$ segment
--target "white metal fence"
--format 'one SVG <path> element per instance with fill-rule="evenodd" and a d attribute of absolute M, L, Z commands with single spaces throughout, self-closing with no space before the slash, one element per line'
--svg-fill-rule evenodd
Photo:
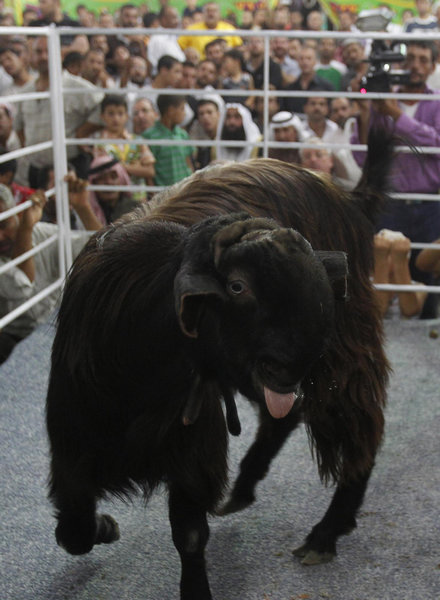
<path fill-rule="evenodd" d="M 7 96 L 7 102 L 12 103 L 33 99 L 51 99 L 52 140 L 14 151 L 0 157 L 1 163 L 46 149 L 52 149 L 55 180 L 54 188 L 45 192 L 49 198 L 55 194 L 58 230 L 57 234 L 25 255 L 0 267 L 0 276 L 21 261 L 40 251 L 49 244 L 58 243 L 59 277 L 56 281 L 9 314 L 0 318 L 0 330 L 55 290 L 62 287 L 66 273 L 72 262 L 69 209 L 67 186 L 64 180 L 67 170 L 66 146 L 86 144 L 93 145 L 99 143 L 96 138 L 67 138 L 65 133 L 63 92 L 67 94 L 90 93 L 90 90 L 62 89 L 62 76 L 60 35 L 92 34 L 117 35 L 121 33 L 121 29 L 56 28 L 52 26 L 43 28 L 6 27 L 0 28 L 0 36 L 9 35 L 46 36 L 48 41 L 50 85 L 50 91 Z M 221 95 L 263 96 L 264 102 L 263 137 L 254 144 L 262 149 L 262 155 L 267 158 L 269 148 L 299 148 L 316 147 L 315 144 L 304 142 L 289 143 L 270 140 L 268 100 L 270 96 L 283 97 L 304 97 L 304 92 L 273 90 L 269 88 L 269 68 L 270 38 L 282 35 L 290 38 L 315 39 L 326 37 L 342 40 L 347 38 L 347 32 L 263 31 L 236 30 L 235 34 L 245 38 L 258 36 L 264 38 L 264 56 L 263 89 L 254 91 L 222 90 Z M 394 38 L 404 42 L 415 38 L 413 34 L 368 33 L 350 33 L 350 38 L 365 40 L 377 39 L 388 40 Z M 368 98 L 373 99 L 386 97 L 399 99 L 434 100 L 432 95 L 423 94 L 369 93 Z M 365 99 L 365 95 L 358 92 L 340 92 L 307 92 L 307 97 L 314 97 Z M 146 29 L 123 29 L 125 35 L 144 33 L 150 36 L 157 34 L 188 34 L 188 30 Z M 376 287 L 383 290 L 410 291 L 422 290 L 440 293 L 440 286 L 396 286 L 383 284 Z M 393 194 L 396 200 L 419 200 L 440 201 L 439 194 Z M 0 221 L 27 209 L 32 203 L 28 201 L 11 210 L 0 213 Z M 354 150 L 366 150 L 366 145 L 334 144 L 326 143 L 329 150 L 349 149 Z M 154 91 L 170 94 L 192 94 L 194 89 L 166 89 Z M 211 146 L 214 142 L 197 140 L 183 141 L 177 142 L 183 145 Z M 162 188 L 155 186 L 130 186 L 119 189 L 155 191 Z M 148 140 L 148 145 L 176 145 L 176 141 L 162 140 Z M 440 148 L 418 147 L 420 153 L 440 153 Z M 425 34 L 423 39 L 440 40 L 440 33 Z M 214 31 L 215 38 L 230 35 L 231 31 Z M 89 186 L 91 190 L 115 189 L 115 186 Z M 434 247 L 432 244 L 413 243 L 412 248 Z M 219 144 L 238 147 L 243 143 L 227 141 Z M 127 90 L 111 88 L 111 93 L 124 94 Z M 121 143 L 127 140 L 107 139 L 108 143 Z M 193 31 L 191 35 L 206 35 L 207 31 Z M 148 91 L 140 90 L 138 96 L 148 96 Z M 402 147 L 398 151 L 411 152 L 410 148 Z M 109 93 L 109 89 L 95 88 L 104 93 Z M 202 90 L 196 90 L 199 97 Z"/>

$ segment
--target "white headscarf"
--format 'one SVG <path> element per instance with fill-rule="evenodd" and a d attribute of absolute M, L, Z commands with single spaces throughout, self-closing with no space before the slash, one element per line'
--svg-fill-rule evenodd
<path fill-rule="evenodd" d="M 3 202 L 4 206 L 4 210 L 10 210 L 10 209 L 15 207 L 16 205 L 14 198 L 10 190 L 6 185 L 2 184 L 0 184 L 0 198 Z"/>
<path fill-rule="evenodd" d="M 261 132 L 256 124 L 252 119 L 251 112 L 243 104 L 237 103 L 227 103 L 223 112 L 220 117 L 216 138 L 216 150 L 217 160 L 227 160 L 231 158 L 230 152 L 227 147 L 221 146 L 217 143 L 221 140 L 221 136 L 225 120 L 228 109 L 232 108 L 237 110 L 242 118 L 243 126 L 245 134 L 244 146 L 243 149 L 238 148 L 239 152 L 237 156 L 234 152 L 234 161 L 241 162 L 250 158 L 253 150 L 253 144 L 261 140 Z"/>
<path fill-rule="evenodd" d="M 297 133 L 298 141 L 304 141 L 304 134 L 302 122 L 298 116 L 290 112 L 286 111 L 281 111 L 272 116 L 270 124 L 270 139 L 274 140 L 274 129 L 287 127 L 289 126 L 293 126 Z"/>

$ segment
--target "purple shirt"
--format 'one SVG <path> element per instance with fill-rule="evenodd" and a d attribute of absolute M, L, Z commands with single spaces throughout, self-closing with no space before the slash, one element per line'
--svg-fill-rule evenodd
<path fill-rule="evenodd" d="M 371 114 L 370 125 L 382 126 L 387 128 L 391 127 L 397 137 L 402 139 L 396 143 L 402 146 L 407 145 L 440 147 L 440 97 L 435 100 L 420 100 L 413 118 L 403 113 L 395 122 L 391 117 L 377 113 L 373 108 Z M 406 193 L 416 192 L 425 193 L 438 193 L 440 186 L 440 154 L 425 154 L 403 153 L 399 152 L 394 160 L 392 186 L 395 192 Z M 354 151 L 353 153 L 358 164 L 362 165 L 365 158 L 365 152 Z M 357 127 L 351 139 L 351 143 L 359 143 Z M 428 88 L 423 93 L 440 95 L 440 91 L 434 91 Z"/>

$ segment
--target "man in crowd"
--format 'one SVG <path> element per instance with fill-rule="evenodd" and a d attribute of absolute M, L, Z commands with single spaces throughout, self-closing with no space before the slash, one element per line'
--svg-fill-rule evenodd
<path fill-rule="evenodd" d="M 224 102 L 220 96 L 213 94 L 206 94 L 197 102 L 196 115 L 196 119 L 193 123 L 189 131 L 190 138 L 196 140 L 215 140 L 220 119 L 221 110 L 224 106 Z M 196 168 L 202 168 L 208 165 L 211 161 L 211 146 L 201 146 L 197 148 L 196 163 Z"/>
<path fill-rule="evenodd" d="M 215 63 L 211 60 L 206 59 L 199 62 L 196 68 L 196 88 L 201 89 L 210 88 L 208 89 L 216 88 L 218 84 L 218 71 Z"/>
<path fill-rule="evenodd" d="M 267 104 L 263 95 L 254 97 L 254 104 L 252 112 L 253 120 L 259 126 L 260 131 L 264 131 L 266 115 L 269 123 L 274 115 L 280 111 L 280 98 L 271 94 L 267 99 Z M 271 85 L 268 89 L 274 89 Z"/>
<path fill-rule="evenodd" d="M 264 38 L 260 36 L 256 36 L 247 38 L 246 47 L 248 55 L 248 59 L 246 63 L 246 70 L 253 76 L 255 88 L 258 89 L 262 89 L 264 81 Z M 282 70 L 280 64 L 269 57 L 269 83 L 273 89 L 281 89 L 283 84 Z"/>
<path fill-rule="evenodd" d="M 89 93 L 81 94 L 64 94 L 64 112 L 67 137 L 86 137 L 101 127 L 99 104 L 102 99 L 102 93 L 96 92 L 94 86 L 80 77 L 74 77 L 64 70 L 62 80 L 63 87 L 85 89 Z M 23 146 L 28 146 L 52 139 L 52 122 L 50 106 L 50 99 L 39 99 L 35 100 L 24 100 L 18 104 L 14 125 Z M 48 50 L 46 37 L 36 37 L 33 41 L 33 60 L 39 76 L 23 88 L 23 92 L 40 92 L 49 90 Z M 19 181 L 19 183 L 35 188 L 44 188 L 39 179 L 39 172 L 47 172 L 47 167 L 53 163 L 53 153 L 50 149 L 40 151 L 31 155 L 26 181 Z M 69 160 L 77 169 L 81 169 L 83 157 L 78 146 L 68 146 L 67 152 Z M 77 171 L 79 175 L 85 177 L 89 164 L 88 160 L 84 172 Z"/>
<path fill-rule="evenodd" d="M 356 122 L 354 115 L 354 106 L 351 100 L 342 96 L 341 98 L 332 98 L 330 102 L 330 112 L 329 116 L 330 120 L 336 123 L 338 127 L 332 136 L 331 141 L 336 144 L 349 144 L 351 139 Z M 349 178 L 353 183 L 353 188 L 361 177 L 362 172 L 352 153 L 351 149 L 347 148 L 333 149 L 334 156 L 345 166 Z"/>
<path fill-rule="evenodd" d="M 143 89 L 149 88 L 151 84 L 147 60 L 141 56 L 132 56 L 129 62 L 128 71 L 128 79 L 126 85 L 127 89 L 137 92 Z"/>
<path fill-rule="evenodd" d="M 297 60 L 293 58 L 289 55 L 289 38 L 285 36 L 277 36 L 272 38 L 270 43 L 271 47 L 271 58 L 280 65 L 283 77 L 283 85 L 287 85 L 297 79 L 300 73 L 300 68 Z"/>
<path fill-rule="evenodd" d="M 135 100 L 132 110 L 132 125 L 133 133 L 139 135 L 154 125 L 155 122 L 158 117 L 158 114 L 152 102 L 147 98 L 142 97 Z"/>
<path fill-rule="evenodd" d="M 315 70 L 317 63 L 316 51 L 312 47 L 303 46 L 299 54 L 298 60 L 301 72 L 298 78 L 292 83 L 284 88 L 287 91 L 303 91 L 305 96 L 293 97 L 287 97 L 283 98 L 283 108 L 289 112 L 298 113 L 303 113 L 305 104 L 307 100 L 307 93 L 310 91 L 333 91 L 334 87 L 330 82 L 316 75 Z"/>
<path fill-rule="evenodd" d="M 351 139 L 355 143 L 366 143 L 369 129 L 378 124 L 392 128 L 396 136 L 414 146 L 440 146 L 440 104 L 435 98 L 434 92 L 427 87 L 426 82 L 429 76 L 434 70 L 437 57 L 437 49 L 434 43 L 422 40 L 408 42 L 405 67 L 410 73 L 408 83 L 399 87 L 397 91 L 404 93 L 419 94 L 433 94 L 433 100 L 411 100 L 385 99 L 371 101 L 367 100 L 359 102 L 358 133 Z M 386 214 L 381 220 L 380 227 L 401 232 L 413 242 L 431 242 L 437 238 L 440 230 L 440 202 L 408 200 L 406 201 L 390 201 Z M 399 153 L 396 157 L 393 184 L 394 191 L 404 193 L 420 193 L 437 194 L 440 187 L 440 156 L 436 154 Z M 425 283 L 430 283 L 431 277 L 415 268 L 416 252 L 412 252 L 410 267 L 413 279 Z M 428 297 L 424 310 L 424 316 L 434 317 L 436 313 Z M 358 155 L 359 160 L 363 159 Z"/>
<path fill-rule="evenodd" d="M 30 62 L 31 55 L 30 54 L 29 41 L 27 37 L 21 35 L 12 36 L 9 40 L 8 45 L 20 58 L 24 65 L 26 69 L 30 70 L 31 67 Z"/>
<path fill-rule="evenodd" d="M 153 76 L 157 71 L 157 65 L 160 58 L 165 55 L 172 56 L 181 62 L 185 61 L 185 55 L 177 40 L 177 35 L 161 33 L 159 27 L 157 34 L 151 36 L 147 46 L 147 57 L 151 65 Z M 177 29 L 180 25 L 180 21 L 177 9 L 166 4 L 161 9 L 159 13 L 160 27 L 165 29 Z"/>
<path fill-rule="evenodd" d="M 135 209 L 141 200 L 134 198 L 135 193 L 116 189 L 119 186 L 128 186 L 133 183 L 128 174 L 126 168 L 115 156 L 108 154 L 103 154 L 94 158 L 90 166 L 88 174 L 88 182 L 93 185 L 100 186 L 116 186 L 115 189 L 103 190 L 98 190 L 88 193 L 88 200 L 96 219 L 102 226 L 113 222 L 125 214 Z"/>
<path fill-rule="evenodd" d="M 307 139 L 307 143 L 312 146 L 300 149 L 300 164 L 304 167 L 318 172 L 325 175 L 341 188 L 348 190 L 352 190 L 355 184 L 352 179 L 350 174 L 345 166 L 333 152 L 326 148 L 320 139 L 315 137 Z"/>
<path fill-rule="evenodd" d="M 20 141 L 16 133 L 13 129 L 12 105 L 2 102 L 4 103 L 0 103 L 0 145 L 10 151 L 15 150 L 21 147 Z"/>
<path fill-rule="evenodd" d="M 13 196 L 15 204 L 18 204 L 27 200 L 35 191 L 34 189 L 23 186 L 21 186 L 15 182 L 17 167 L 17 159 L 11 159 L 4 162 L 0 163 L 0 183 L 6 185 L 10 190 Z M 9 151 L 4 147 L 0 145 L 0 156 L 6 155 Z M 1 228 L 1 221 L 0 226 Z"/>
<path fill-rule="evenodd" d="M 57 244 L 51 244 L 34 256 L 29 257 L 7 271 L 0 278 L 0 317 L 4 316 L 41 291 L 60 277 L 57 257 L 58 249 Z M 34 204 L 18 215 L 14 215 L 0 222 L 0 265 L 7 264 L 10 260 L 19 256 L 58 232 L 58 226 L 40 222 L 46 200 L 44 193 L 41 190 L 29 198 Z M 59 289 L 52 293 L 2 329 L 0 333 L 0 363 L 5 361 L 17 343 L 32 332 L 37 325 L 47 320 L 55 307 L 59 296 Z M 83 186 L 76 183 L 71 185 L 70 203 L 80 217 L 86 230 L 93 231 L 100 228 L 100 223 L 95 218 Z M 15 202 L 11 192 L 7 186 L 0 184 L 0 213 L 15 207 Z M 86 232 L 72 232 L 71 237 L 73 257 L 77 256 L 90 235 Z"/>
<path fill-rule="evenodd" d="M 282 111 L 275 114 L 272 118 L 270 124 L 270 128 L 274 141 L 286 143 L 299 142 L 303 140 L 303 134 L 301 120 L 295 115 L 286 111 Z M 300 163 L 298 148 L 287 147 L 283 148 L 269 148 L 269 157 L 291 163 Z"/>
<path fill-rule="evenodd" d="M 347 123 L 350 118 L 353 118 L 353 107 L 350 99 L 344 97 L 339 98 L 332 98 L 330 101 L 330 109 L 329 118 L 333 121 L 339 126 L 340 130 L 344 130 Z"/>
<path fill-rule="evenodd" d="M 120 7 L 119 14 L 119 20 L 118 25 L 121 29 L 132 28 L 136 29 L 141 27 L 142 23 L 140 16 L 139 9 L 135 4 L 125 4 Z M 118 40 L 122 41 L 125 43 L 131 54 L 145 57 L 145 36 L 141 33 L 128 35 L 124 32 L 117 35 Z"/>
<path fill-rule="evenodd" d="M 8 75 L 12 78 L 12 84 L 4 90 L 4 94 L 20 94 L 24 85 L 31 81 L 34 77 L 31 73 L 25 62 L 21 57 L 19 52 L 9 45 L 3 48 L 0 48 L 0 64 Z"/>
<path fill-rule="evenodd" d="M 317 75 L 322 78 L 327 79 L 333 85 L 335 90 L 341 90 L 341 78 L 347 71 L 347 66 L 335 58 L 337 47 L 335 38 L 323 38 L 318 41 L 318 53 L 319 61 L 316 66 L 315 70 Z"/>
<path fill-rule="evenodd" d="M 329 110 L 328 100 L 326 98 L 313 96 L 306 99 L 304 106 L 304 112 L 307 117 L 303 125 L 304 133 L 306 137 L 318 137 L 323 141 L 332 142 L 334 137 L 338 130 L 338 126 L 328 118 Z"/>
<path fill-rule="evenodd" d="M 205 45 L 219 36 L 211 35 L 206 35 L 194 36 L 189 33 L 192 31 L 218 30 L 231 31 L 231 35 L 224 37 L 229 48 L 241 46 L 243 42 L 241 38 L 234 34 L 235 27 L 225 21 L 220 20 L 220 5 L 216 2 L 207 2 L 203 7 L 203 21 L 194 23 L 188 27 L 188 34 L 180 37 L 178 41 L 183 50 L 192 47 L 198 51 L 201 58 L 205 58 Z"/>
<path fill-rule="evenodd" d="M 207 59 L 215 63 L 217 70 L 221 70 L 220 69 L 224 55 L 227 48 L 227 44 L 224 39 L 220 38 L 216 38 L 206 44 L 205 49 L 205 54 Z"/>
<path fill-rule="evenodd" d="M 185 60 L 182 64 L 182 78 L 179 85 L 180 89 L 189 89 L 194 90 L 197 86 L 197 68 L 195 64 L 190 61 Z"/>
<path fill-rule="evenodd" d="M 365 75 L 368 69 L 368 64 L 365 60 L 365 50 L 362 41 L 354 38 L 349 38 L 342 43 L 342 58 L 344 63 L 347 67 L 346 73 L 341 77 L 340 90 L 348 90 L 351 86 L 352 79 L 358 80 Z"/>
<path fill-rule="evenodd" d="M 153 89 L 175 88 L 179 88 L 183 73 L 182 63 L 174 57 L 166 55 L 163 55 L 159 60 L 157 74 L 152 84 Z"/>
<path fill-rule="evenodd" d="M 232 104 L 225 104 L 225 109 L 220 119 L 216 138 L 218 142 L 226 140 L 233 141 L 243 141 L 242 145 L 235 145 L 231 146 L 216 144 L 216 160 L 229 160 L 240 162 L 250 158 L 254 158 L 261 154 L 260 149 L 256 143 L 261 141 L 262 137 L 259 128 L 253 121 L 250 111 L 242 103 Z"/>
<path fill-rule="evenodd" d="M 414 33 L 421 34 L 438 31 L 438 22 L 436 17 L 432 13 L 432 4 L 431 0 L 415 0 L 415 4 L 418 15 L 405 23 L 404 30 L 405 33 Z"/>
<path fill-rule="evenodd" d="M 116 84 L 107 71 L 105 67 L 105 55 L 101 48 L 91 48 L 85 56 L 82 66 L 81 77 L 82 77 L 97 87 L 110 88 L 114 88 Z"/>
<path fill-rule="evenodd" d="M 132 4 L 125 4 L 120 7 L 119 14 L 119 21 L 118 25 L 122 28 L 137 28 L 140 26 L 140 22 L 139 11 L 138 7 Z"/>
<path fill-rule="evenodd" d="M 67 14 L 62 11 L 61 4 L 61 0 L 39 0 L 38 4 L 40 17 L 29 24 L 32 26 L 39 27 L 53 24 L 59 27 L 79 27 L 79 22 L 70 18 Z M 61 35 L 62 57 L 66 56 L 68 53 L 76 51 L 84 55 L 88 51 L 89 47 L 87 36 L 81 34 L 76 36 L 72 35 Z"/>
<path fill-rule="evenodd" d="M 197 87 L 196 74 L 196 66 L 191 61 L 185 60 L 182 64 L 182 77 L 179 84 L 179 88 L 183 90 L 191 89 L 192 90 Z M 196 117 L 197 105 L 197 100 L 193 94 L 186 94 L 185 119 L 180 125 L 188 131 Z"/>

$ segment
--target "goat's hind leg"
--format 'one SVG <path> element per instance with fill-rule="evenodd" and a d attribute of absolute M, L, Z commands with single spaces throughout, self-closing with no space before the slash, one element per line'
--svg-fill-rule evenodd
<path fill-rule="evenodd" d="M 173 542 L 180 555 L 181 563 L 181 580 L 180 584 L 181 600 L 212 600 L 207 576 L 204 553 L 209 536 L 209 529 L 206 511 L 192 500 L 178 484 L 171 484 L 169 496 L 169 515 L 172 531 Z"/>
<path fill-rule="evenodd" d="M 58 522 L 55 532 L 57 543 L 71 554 L 76 555 L 89 553 L 95 544 L 112 543 L 120 538 L 118 523 L 109 515 L 96 513 L 96 496 L 87 489 L 78 487 L 64 483 L 60 485 L 56 478 L 52 477 L 50 497 L 56 509 L 56 514 Z"/>
<path fill-rule="evenodd" d="M 362 503 L 371 471 L 354 482 L 338 485 L 328 508 L 322 520 L 314 526 L 303 545 L 293 551 L 294 555 L 302 558 L 301 563 L 305 565 L 311 565 L 329 562 L 336 554 L 336 543 L 339 536 L 350 533 L 356 526 L 356 514 Z"/>

